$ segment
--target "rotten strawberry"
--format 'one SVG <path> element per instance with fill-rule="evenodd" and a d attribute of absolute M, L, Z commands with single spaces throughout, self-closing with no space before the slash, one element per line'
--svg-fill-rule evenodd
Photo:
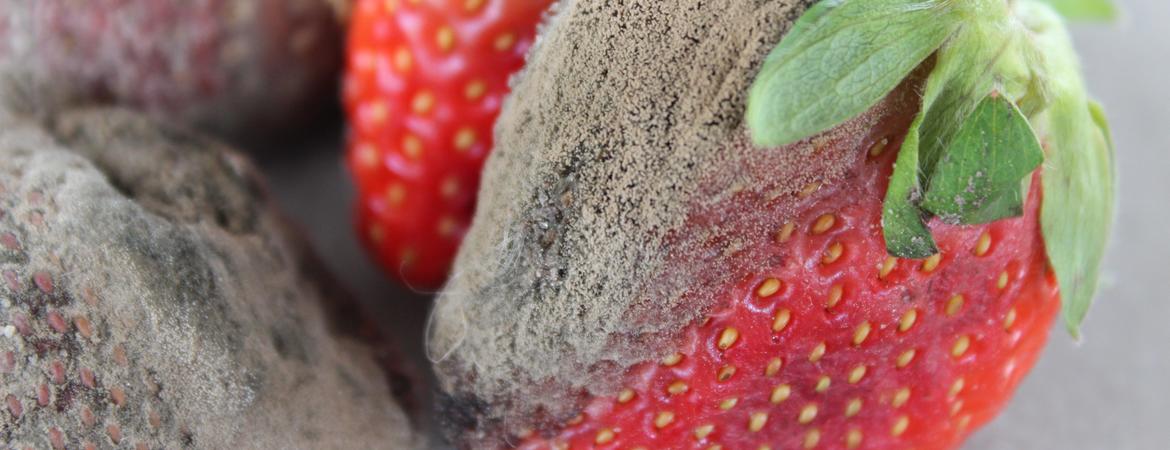
<path fill-rule="evenodd" d="M 462 275 L 446 288 L 434 313 L 429 343 L 454 441 L 464 447 L 782 449 L 817 448 L 954 448 L 1001 411 L 1042 350 L 1051 325 L 1060 312 L 1075 335 L 1091 301 L 1112 214 L 1112 146 L 1101 109 L 1089 100 L 1061 16 L 1047 4 L 1030 0 L 897 0 L 739 3 L 684 0 L 669 6 L 647 0 L 617 7 L 570 2 L 551 23 L 497 128 L 499 151 L 488 166 L 479 211 L 456 269 Z"/>

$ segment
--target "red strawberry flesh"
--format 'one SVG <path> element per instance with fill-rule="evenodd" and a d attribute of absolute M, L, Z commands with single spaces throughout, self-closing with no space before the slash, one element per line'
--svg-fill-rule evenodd
<path fill-rule="evenodd" d="M 350 30 L 345 99 L 352 125 L 348 160 L 359 190 L 358 233 L 390 273 L 417 287 L 436 287 L 443 282 L 473 213 L 482 165 L 492 146 L 492 129 L 512 73 L 520 69 L 535 35 L 537 23 L 549 1 L 479 0 L 454 0 L 425 2 L 368 0 L 357 3 Z"/>

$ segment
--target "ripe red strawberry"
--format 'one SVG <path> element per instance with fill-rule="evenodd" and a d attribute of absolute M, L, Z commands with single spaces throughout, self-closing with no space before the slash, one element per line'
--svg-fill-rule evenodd
<path fill-rule="evenodd" d="M 952 448 L 998 412 L 1037 358 L 1059 306 L 1056 283 L 1049 273 L 1038 225 L 1039 189 L 1032 189 L 1025 216 L 976 227 L 931 223 L 941 254 L 923 261 L 888 257 L 880 226 L 882 200 L 907 120 L 879 129 L 859 148 L 845 150 L 857 155 L 842 184 L 825 186 L 805 198 L 781 198 L 771 203 L 797 202 L 800 211 L 790 223 L 778 224 L 775 241 L 751 251 L 757 269 L 722 289 L 722 306 L 704 323 L 688 329 L 675 354 L 630 369 L 618 396 L 593 399 L 579 417 L 550 440 L 534 439 L 521 447 L 538 448 L 568 444 L 570 448 L 714 448 Z M 722 214 L 760 205 L 744 197 L 728 205 Z M 695 223 L 718 223 L 717 217 L 695 217 Z"/>
<path fill-rule="evenodd" d="M 358 233 L 390 274 L 416 287 L 436 287 L 443 283 L 472 215 L 483 162 L 492 147 L 492 128 L 507 90 L 510 75 L 522 67 L 543 11 L 552 0 L 440 0 L 424 2 L 407 0 L 361 0 L 354 7 L 349 41 L 344 100 L 352 126 L 347 157 L 359 191 Z"/>

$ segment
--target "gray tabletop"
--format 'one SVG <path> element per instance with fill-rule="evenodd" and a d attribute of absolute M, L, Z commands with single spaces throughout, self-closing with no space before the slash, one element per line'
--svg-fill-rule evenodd
<path fill-rule="evenodd" d="M 1119 215 L 1097 303 L 1084 328 L 1084 341 L 1075 343 L 1058 327 L 1053 330 L 1049 347 L 1004 414 L 970 440 L 965 448 L 979 450 L 1157 450 L 1170 449 L 1170 298 L 1170 147 L 1170 25 L 1170 3 L 1163 0 L 1122 0 L 1125 16 L 1120 23 L 1111 26 L 1081 25 L 1074 29 L 1093 94 L 1108 108 L 1117 144 L 1121 178 Z M 382 277 L 358 247 L 352 233 L 350 204 L 353 194 L 340 160 L 341 149 L 339 132 L 331 132 L 279 152 L 269 151 L 261 164 L 271 177 L 273 190 L 289 214 L 300 221 L 327 262 L 364 302 L 372 306 L 421 368 L 429 367 L 421 353 L 423 330 L 429 306 L 428 296 L 401 290 Z"/>

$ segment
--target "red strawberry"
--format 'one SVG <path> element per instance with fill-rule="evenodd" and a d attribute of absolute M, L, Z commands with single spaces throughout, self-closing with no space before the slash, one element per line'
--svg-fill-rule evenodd
<path fill-rule="evenodd" d="M 542 448 L 567 444 L 572 448 L 712 448 L 952 448 L 998 412 L 1039 354 L 1060 304 L 1054 279 L 1048 272 L 1038 225 L 1039 188 L 1031 190 L 1026 216 L 977 227 L 931 223 L 941 254 L 926 260 L 899 260 L 887 255 L 880 224 L 882 202 L 906 120 L 874 131 L 862 148 L 846 149 L 857 156 L 842 184 L 825 186 L 806 198 L 781 198 L 771 203 L 797 202 L 800 211 L 791 222 L 777 225 L 776 240 L 750 252 L 757 268 L 724 290 L 722 305 L 706 322 L 688 329 L 675 355 L 631 368 L 625 376 L 625 388 L 615 397 L 593 398 L 578 421 L 572 421 L 551 440 L 530 440 L 523 448 Z M 755 199 L 741 198 L 727 205 L 722 214 L 757 206 Z M 694 217 L 695 223 L 717 223 L 719 217 Z"/>
<path fill-rule="evenodd" d="M 538 21 L 551 0 L 441 0 L 422 2 L 415 0 L 362 0 L 355 5 L 349 40 L 345 103 L 352 124 L 348 160 L 359 190 L 358 230 L 365 243 L 392 275 L 418 288 L 442 285 L 473 213 L 482 164 L 492 147 L 492 128 L 508 86 L 509 76 L 524 65 L 524 57 L 533 41 Z"/>

